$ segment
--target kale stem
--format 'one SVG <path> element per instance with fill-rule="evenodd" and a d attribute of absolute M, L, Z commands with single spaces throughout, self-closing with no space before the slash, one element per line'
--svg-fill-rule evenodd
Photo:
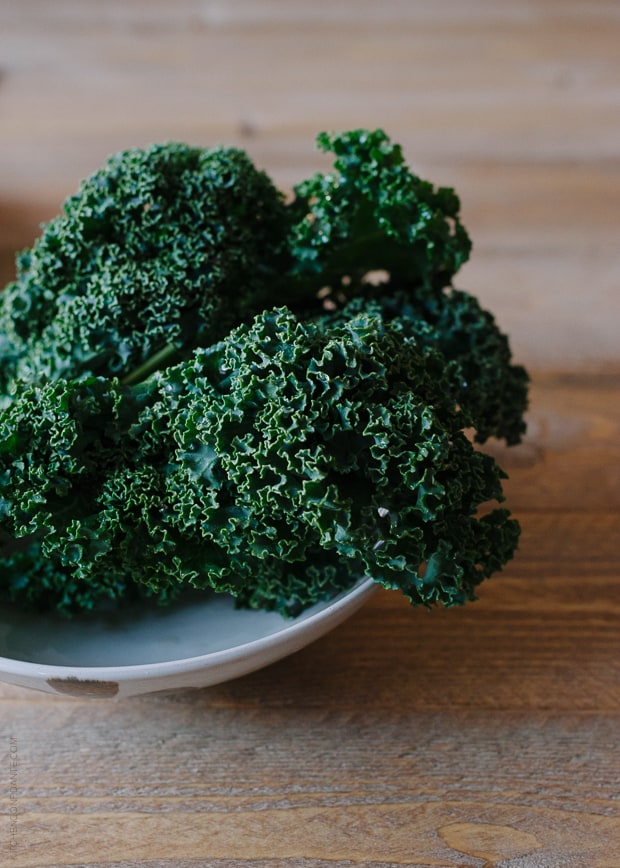
<path fill-rule="evenodd" d="M 172 344 L 168 344 L 155 353 L 139 366 L 122 378 L 121 382 L 125 385 L 129 385 L 143 381 L 151 374 L 157 370 L 168 366 L 178 355 L 178 348 Z"/>

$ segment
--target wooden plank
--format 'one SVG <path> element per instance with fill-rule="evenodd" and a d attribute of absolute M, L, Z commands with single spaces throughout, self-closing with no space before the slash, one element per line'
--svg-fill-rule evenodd
<path fill-rule="evenodd" d="M 253 711 L 213 705 L 204 698 L 141 700 L 116 706 L 94 702 L 82 707 L 50 701 L 35 730 L 17 734 L 22 763 L 20 777 L 19 849 L 14 860 L 17 865 L 89 864 L 92 857 L 138 865 L 144 860 L 227 859 L 250 865 L 259 860 L 326 860 L 398 864 L 475 865 L 487 847 L 500 862 L 527 856 L 532 866 L 554 864 L 612 866 L 618 834 L 616 766 L 612 759 L 617 737 L 617 716 L 582 714 L 495 714 L 449 710 L 411 714 L 407 709 L 339 712 L 327 706 L 311 709 L 290 705 L 275 712 L 257 705 Z M 43 725 L 49 733 L 45 741 L 34 735 Z"/>

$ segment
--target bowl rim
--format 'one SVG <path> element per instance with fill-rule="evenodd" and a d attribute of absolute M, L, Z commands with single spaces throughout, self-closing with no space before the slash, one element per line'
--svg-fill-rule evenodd
<path fill-rule="evenodd" d="M 281 629 L 264 636 L 221 649 L 194 656 L 147 663 L 87 666 L 37 663 L 9 657 L 0 656 L 0 681 L 4 675 L 26 678 L 75 680 L 128 681 L 175 675 L 237 663 L 260 654 L 287 641 L 292 635 L 300 638 L 298 650 L 306 644 L 305 637 L 318 623 L 326 628 L 316 635 L 317 639 L 328 630 L 332 621 L 338 618 L 343 609 L 356 608 L 377 589 L 377 584 L 373 578 L 363 578 L 348 590 L 342 592 L 317 611 L 300 620 L 293 620 Z"/>

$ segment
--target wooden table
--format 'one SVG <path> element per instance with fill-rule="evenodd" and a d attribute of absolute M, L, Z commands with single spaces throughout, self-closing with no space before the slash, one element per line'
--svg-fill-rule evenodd
<path fill-rule="evenodd" d="M 520 552 L 509 568 L 482 587 L 479 601 L 459 610 L 426 612 L 411 609 L 394 592 L 381 592 L 355 616 L 322 640 L 263 671 L 211 689 L 119 702 L 53 697 L 10 686 L 1 686 L 0 863 L 15 866 L 342 866 L 438 866 L 522 868 L 618 868 L 620 864 L 620 244 L 620 6 L 604 1 L 410 0 L 303 2 L 296 0 L 107 0 L 23 0 L 0 9 L 0 271 L 10 280 L 14 251 L 32 242 L 37 226 L 110 151 L 163 139 L 240 144 L 286 188 L 323 164 L 313 147 L 314 134 L 322 128 L 383 126 L 404 147 L 409 163 L 424 177 L 457 187 L 475 247 L 456 284 L 477 293 L 511 335 L 515 355 L 533 374 L 528 438 L 514 451 L 495 449 L 510 474 L 507 503 L 524 525 Z M 10 757 L 17 757 L 18 815 L 13 835 L 9 826 Z"/>

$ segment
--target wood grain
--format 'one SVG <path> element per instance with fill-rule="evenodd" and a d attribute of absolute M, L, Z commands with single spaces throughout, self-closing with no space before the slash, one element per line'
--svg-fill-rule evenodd
<path fill-rule="evenodd" d="M 482 0 L 410 0 L 306 2 L 299 0 L 107 0 L 23 0 L 0 9 L 0 281 L 11 279 L 14 251 L 29 244 L 66 195 L 113 150 L 172 137 L 207 145 L 222 141 L 245 146 L 285 189 L 323 164 L 312 139 L 321 128 L 383 125 L 422 175 L 458 188 L 475 252 L 457 280 L 492 308 L 533 377 L 527 441 L 513 450 L 490 446 L 508 472 L 507 503 L 523 524 L 520 551 L 506 570 L 481 587 L 479 601 L 456 611 L 414 611 L 396 593 L 380 592 L 348 622 L 304 650 L 262 671 L 214 688 L 122 701 L 51 696 L 0 685 L 0 864 L 46 868 L 77 866 L 312 868 L 359 865 L 463 868 L 617 868 L 620 864 L 620 292 L 620 55 L 620 7 L 605 0 L 544 0 L 534 3 Z"/>

